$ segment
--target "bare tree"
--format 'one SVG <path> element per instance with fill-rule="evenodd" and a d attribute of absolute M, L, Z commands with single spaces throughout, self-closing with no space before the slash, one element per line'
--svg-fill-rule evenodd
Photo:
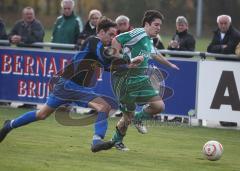
<path fill-rule="evenodd" d="M 46 15 L 49 16 L 50 15 L 51 7 L 51 0 L 46 0 Z"/>
<path fill-rule="evenodd" d="M 6 5 L 5 0 L 0 0 L 0 8 L 1 12 L 4 12 L 6 8 L 5 3 Z"/>
<path fill-rule="evenodd" d="M 39 7 L 38 0 L 34 0 L 33 3 L 33 7 L 35 11 L 36 14 L 38 14 L 40 9 Z"/>
<path fill-rule="evenodd" d="M 20 5 L 18 0 L 12 0 L 12 2 L 10 6 L 10 9 L 14 11 L 18 11 L 21 9 L 19 7 Z"/>

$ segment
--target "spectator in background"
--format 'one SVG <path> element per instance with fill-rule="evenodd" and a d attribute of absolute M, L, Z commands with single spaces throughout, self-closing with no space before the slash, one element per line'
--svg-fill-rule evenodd
<path fill-rule="evenodd" d="M 231 21 L 231 17 L 228 15 L 221 15 L 217 17 L 217 21 L 218 27 L 214 32 L 213 38 L 207 49 L 207 52 L 223 54 L 235 54 L 235 51 L 236 47 L 240 40 L 240 33 L 237 29 L 232 26 Z"/>
<path fill-rule="evenodd" d="M 26 43 L 27 44 L 31 44 L 35 42 L 43 42 L 44 34 L 44 29 L 41 23 L 41 22 L 36 19 L 35 18 L 35 13 L 33 8 L 31 7 L 25 7 L 22 12 L 22 19 L 16 22 L 11 31 L 9 35 L 9 39 L 12 44 L 15 44 L 19 46 L 26 46 Z M 21 45 L 20 43 L 24 43 L 25 45 Z"/>
<path fill-rule="evenodd" d="M 115 21 L 117 24 L 117 34 L 118 34 L 122 33 L 127 32 L 133 29 L 133 28 L 130 24 L 130 20 L 127 16 L 123 15 L 121 15 L 117 17 Z"/>
<path fill-rule="evenodd" d="M 94 9 L 89 12 L 88 20 L 85 26 L 84 25 L 84 30 L 81 32 L 79 37 L 78 44 L 82 45 L 85 39 L 86 40 L 89 36 L 96 35 L 96 27 L 99 20 L 102 16 L 102 14 L 99 10 L 95 9 Z"/>
<path fill-rule="evenodd" d="M 235 50 L 237 46 L 240 41 L 240 33 L 237 29 L 232 26 L 231 21 L 232 21 L 230 16 L 228 15 L 221 15 L 217 17 L 217 21 L 218 27 L 214 32 L 213 38 L 207 49 L 207 51 L 212 53 L 227 54 L 235 54 Z M 228 127 L 229 126 L 237 126 L 237 122 L 230 122 L 220 121 L 220 125 Z M 215 58 L 218 59 L 225 60 L 229 60 L 227 57 L 225 58 Z M 234 59 L 229 59 L 232 60 Z"/>
<path fill-rule="evenodd" d="M 168 47 L 169 50 L 182 51 L 194 51 L 195 49 L 195 39 L 192 35 L 188 33 L 189 25 L 188 20 L 183 16 L 178 16 L 176 19 L 176 32 L 173 36 L 172 39 L 169 44 Z M 168 121 L 172 122 L 182 122 L 182 117 L 174 117 L 174 118 Z M 173 57 L 177 57 L 190 58 L 193 56 L 181 55 L 171 55 Z M 188 120 L 184 118 L 183 122 L 188 122 Z M 167 120 L 167 117 L 165 117 L 164 120 Z"/>
<path fill-rule="evenodd" d="M 35 17 L 35 13 L 33 8 L 31 7 L 25 7 L 22 12 L 22 19 L 16 22 L 9 35 L 9 39 L 12 44 L 16 44 L 17 46 L 26 47 L 35 47 L 31 45 L 31 44 L 35 42 L 43 42 L 44 34 L 44 29 L 40 21 L 38 21 Z M 21 106 L 18 107 L 20 108 L 36 108 L 36 105 L 28 104 L 24 104 Z"/>
<path fill-rule="evenodd" d="M 61 2 L 61 6 L 63 11 L 62 15 L 57 18 L 55 23 L 54 26 L 52 34 L 52 42 L 55 43 L 61 43 L 72 44 L 76 44 L 80 33 L 82 30 L 82 22 L 80 18 L 81 17 L 76 16 L 73 11 L 75 5 L 74 0 L 62 0 Z"/>
<path fill-rule="evenodd" d="M 7 40 L 8 38 L 5 27 L 5 25 L 2 19 L 0 19 L 0 40 Z"/>
<path fill-rule="evenodd" d="M 172 38 L 172 39 L 169 44 L 168 48 L 169 50 L 184 51 L 194 51 L 195 49 L 195 41 L 194 37 L 190 34 L 188 32 L 189 27 L 187 19 L 183 16 L 178 16 L 176 20 L 176 33 Z M 184 57 L 188 58 L 193 56 L 176 55 L 172 55 L 171 56 L 180 57 Z"/>

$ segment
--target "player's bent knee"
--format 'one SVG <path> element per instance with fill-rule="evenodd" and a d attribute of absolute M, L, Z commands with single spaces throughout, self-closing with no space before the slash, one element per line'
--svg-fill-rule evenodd
<path fill-rule="evenodd" d="M 97 110 L 100 112 L 104 112 L 109 113 L 111 109 L 111 106 L 109 104 L 105 103 L 106 104 L 101 104 L 99 108 Z"/>
<path fill-rule="evenodd" d="M 153 103 L 152 102 L 151 107 L 153 107 L 156 113 L 160 113 L 164 111 L 165 109 L 165 105 L 163 101 L 158 101 Z"/>
<path fill-rule="evenodd" d="M 38 120 L 45 120 L 48 116 L 49 115 L 43 114 L 39 114 L 41 115 L 37 115 Z"/>
<path fill-rule="evenodd" d="M 159 113 L 160 113 L 164 111 L 165 109 L 165 105 L 163 101 L 161 101 L 158 106 L 158 110 L 157 108 L 158 112 Z"/>
<path fill-rule="evenodd" d="M 41 112 L 43 111 L 38 111 L 37 114 L 37 119 L 40 120 L 44 120 L 52 113 Z"/>

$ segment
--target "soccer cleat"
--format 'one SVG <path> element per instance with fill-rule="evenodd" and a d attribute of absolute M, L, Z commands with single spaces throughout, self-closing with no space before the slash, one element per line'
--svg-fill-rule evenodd
<path fill-rule="evenodd" d="M 11 121 L 10 120 L 6 120 L 3 125 L 2 129 L 0 131 L 0 144 L 2 142 L 7 135 L 11 130 L 10 127 L 10 123 Z"/>
<path fill-rule="evenodd" d="M 144 134 L 145 134 L 149 131 L 147 131 L 147 127 L 144 125 L 142 121 L 136 121 L 138 122 L 134 122 L 134 126 L 135 126 L 139 133 Z"/>
<path fill-rule="evenodd" d="M 99 140 L 99 142 L 95 144 L 92 144 L 91 149 L 91 151 L 95 153 L 96 152 L 102 151 L 103 150 L 107 150 L 111 149 L 114 145 L 114 142 L 113 141 L 109 141 L 105 142 L 101 140 Z"/>
<path fill-rule="evenodd" d="M 114 145 L 117 150 L 124 151 L 129 151 L 129 147 L 128 149 L 122 142 L 116 142 Z"/>

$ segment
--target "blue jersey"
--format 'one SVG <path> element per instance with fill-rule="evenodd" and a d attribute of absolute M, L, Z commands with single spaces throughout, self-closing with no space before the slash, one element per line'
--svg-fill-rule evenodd
<path fill-rule="evenodd" d="M 99 38 L 92 36 L 86 40 L 81 48 L 81 51 L 74 56 L 71 62 L 71 64 L 66 67 L 62 76 L 66 79 L 72 81 L 77 84 L 81 86 L 88 87 L 93 87 L 96 85 L 99 72 L 100 68 L 109 68 L 111 63 L 111 60 L 106 58 L 104 54 L 104 48 L 103 44 Z"/>
<path fill-rule="evenodd" d="M 63 73 L 58 76 L 53 82 L 53 88 L 48 100 L 47 104 L 51 107 L 56 108 L 61 105 L 67 102 L 78 102 L 80 106 L 86 107 L 89 101 L 90 101 L 97 97 L 108 98 L 103 95 L 97 94 L 93 91 L 97 83 L 97 79 L 99 68 L 109 68 L 111 64 L 111 60 L 105 57 L 104 52 L 104 48 L 103 44 L 99 38 L 95 37 L 89 37 L 84 43 L 81 49 L 81 51 L 76 54 L 73 58 L 70 64 L 64 69 Z M 114 100 L 109 100 L 112 101 Z"/>

